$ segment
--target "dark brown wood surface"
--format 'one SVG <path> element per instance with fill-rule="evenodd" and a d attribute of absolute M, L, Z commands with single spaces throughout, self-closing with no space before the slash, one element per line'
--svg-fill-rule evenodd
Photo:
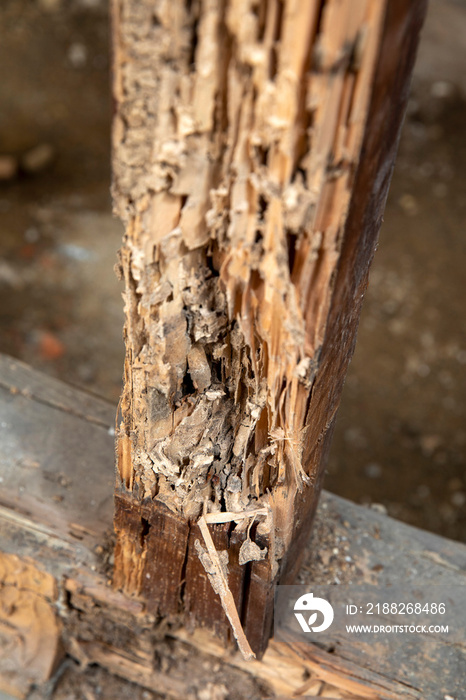
<path fill-rule="evenodd" d="M 448 694 L 457 700 L 464 698 L 466 667 L 466 640 L 452 646 L 447 636 L 436 635 L 427 658 L 423 646 L 412 649 L 402 636 L 397 641 L 396 653 L 381 655 L 378 648 L 331 638 L 326 641 L 336 647 L 333 653 L 310 645 L 288 644 L 272 641 L 261 662 L 245 662 L 237 652 L 227 650 L 205 631 L 189 632 L 186 628 L 168 624 L 149 612 L 142 601 L 118 593 L 111 586 L 112 542 L 112 506 L 106 495 L 112 491 L 114 440 L 109 429 L 40 397 L 66 394 L 74 406 L 87 406 L 88 415 L 102 414 L 110 419 L 115 409 L 103 402 L 46 377 L 15 361 L 0 357 L 0 628 L 0 689 L 25 698 L 34 684 L 43 685 L 68 656 L 76 660 L 83 670 L 95 664 L 123 678 L 160 693 L 164 698 L 199 700 L 226 687 L 233 698 L 289 697 L 307 683 L 306 694 L 322 697 L 421 700 L 438 700 Z M 409 591 L 418 583 L 449 586 L 466 585 L 466 546 L 397 522 L 372 509 L 364 508 L 324 492 L 317 511 L 313 539 L 304 543 L 304 558 L 296 577 L 299 584 L 358 583 L 369 581 L 380 587 L 403 584 Z M 409 659 L 409 681 L 406 676 L 405 659 Z"/>

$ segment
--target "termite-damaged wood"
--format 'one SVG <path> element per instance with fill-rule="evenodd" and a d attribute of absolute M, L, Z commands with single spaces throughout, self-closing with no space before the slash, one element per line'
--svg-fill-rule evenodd
<path fill-rule="evenodd" d="M 39 685 L 47 681 L 63 659 L 64 649 L 61 643 L 61 624 L 52 604 L 57 601 L 58 589 L 54 576 L 36 567 L 34 563 L 21 558 L 14 554 L 0 553 L 0 689 L 12 694 L 26 694 L 32 683 Z"/>
<path fill-rule="evenodd" d="M 116 587 L 143 597 L 153 614 L 184 613 L 189 621 L 212 627 L 226 641 L 230 632 L 205 572 L 213 565 L 195 528 L 201 515 L 262 509 L 260 516 L 209 526 L 217 547 L 230 556 L 228 577 L 247 638 L 257 654 L 263 653 L 270 631 L 274 582 L 293 579 L 315 510 L 326 456 L 347 365 L 352 354 L 360 308 L 383 211 L 425 2 L 421 0 L 214 0 L 166 3 L 162 0 L 113 0 L 116 114 L 114 124 L 114 202 L 127 227 L 119 267 L 125 281 L 126 341 L 125 384 L 117 429 L 118 465 L 115 526 L 117 534 L 114 580 Z"/>
<path fill-rule="evenodd" d="M 110 584 L 110 561 L 113 550 L 105 535 L 111 530 L 113 510 L 108 494 L 113 481 L 113 437 L 109 429 L 115 414 L 114 407 L 0 355 L 0 689 L 23 699 L 35 685 L 34 699 L 55 697 L 51 676 L 65 653 L 80 664 L 82 676 L 77 686 L 84 692 L 87 668 L 96 665 L 172 700 L 202 700 L 219 697 L 260 699 L 297 696 L 298 691 L 325 697 L 381 700 L 421 700 L 463 696 L 466 661 L 466 649 L 461 627 L 447 633 L 422 637 L 413 645 L 408 635 L 393 636 L 389 652 L 380 654 L 380 644 L 368 645 L 356 637 L 344 639 L 333 633 L 324 641 L 331 654 L 311 644 L 287 643 L 272 640 L 261 662 L 245 662 L 239 653 L 226 650 L 206 630 L 189 631 L 150 614 L 144 602 L 115 591 Z M 413 598 L 420 581 L 453 589 L 465 583 L 466 547 L 395 521 L 379 513 L 324 493 L 318 508 L 314 540 L 304 544 L 304 561 L 297 578 L 299 584 L 369 583 L 377 589 L 402 585 L 407 597 Z M 65 666 L 61 665 L 54 678 L 56 682 Z"/>

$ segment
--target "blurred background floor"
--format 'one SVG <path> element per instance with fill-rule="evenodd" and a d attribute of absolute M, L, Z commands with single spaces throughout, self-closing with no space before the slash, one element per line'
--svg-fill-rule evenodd
<path fill-rule="evenodd" d="M 446 536 L 466 541 L 466 312 L 466 232 L 466 1 L 432 0 L 419 54 L 411 96 L 381 236 L 362 315 L 356 353 L 346 382 L 325 484 L 326 488 L 360 503 L 379 504 L 395 517 Z M 2 0 L 0 7 L 0 287 L 0 351 L 22 359 L 38 369 L 117 402 L 120 393 L 124 351 L 122 337 L 123 315 L 122 288 L 113 271 L 123 226 L 112 217 L 110 197 L 110 127 L 111 119 L 109 25 L 106 0 Z"/>

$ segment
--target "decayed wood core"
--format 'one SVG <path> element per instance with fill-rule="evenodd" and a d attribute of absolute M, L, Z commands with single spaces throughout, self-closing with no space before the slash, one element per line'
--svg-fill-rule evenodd
<path fill-rule="evenodd" d="M 260 514 L 236 523 L 239 567 L 250 561 L 260 562 L 273 580 L 297 528 L 296 501 L 304 491 L 315 489 L 322 470 L 322 454 L 339 400 L 342 378 L 352 352 L 354 330 L 342 339 L 342 358 L 334 385 L 328 384 L 325 409 L 315 413 L 312 404 L 336 281 L 345 225 L 355 180 L 387 2 L 378 0 L 113 0 L 116 110 L 114 125 L 114 198 L 116 210 L 127 226 L 118 269 L 125 281 L 126 343 L 125 382 L 117 428 L 118 451 L 116 585 L 137 593 L 147 589 L 148 543 L 154 508 L 181 522 L 194 523 L 201 515 L 262 509 Z M 188 548 L 189 532 L 173 526 L 173 550 Z M 364 278 L 374 247 L 371 243 L 360 277 Z M 361 302 L 356 301 L 353 322 L 355 328 Z M 186 576 L 186 560 L 174 578 Z M 222 530 L 231 539 L 234 523 Z"/>

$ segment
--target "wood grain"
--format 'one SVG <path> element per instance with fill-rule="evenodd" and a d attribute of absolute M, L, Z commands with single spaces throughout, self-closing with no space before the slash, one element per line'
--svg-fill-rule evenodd
<path fill-rule="evenodd" d="M 187 584 L 166 579 L 168 612 L 172 613 L 176 595 L 180 616 L 186 615 L 184 592 L 190 592 L 188 617 L 228 638 L 224 615 L 193 556 L 192 536 L 163 541 L 172 527 L 151 528 L 165 513 L 191 532 L 202 514 L 266 508 L 247 534 L 242 522 L 236 526 L 236 539 L 250 537 L 267 555 L 262 561 L 248 560 L 242 573 L 234 562 L 230 563 L 232 582 L 243 581 L 241 618 L 256 654 L 263 654 L 270 632 L 274 584 L 293 579 L 312 523 L 345 374 L 354 349 L 359 314 L 385 204 L 425 2 L 394 0 L 207 0 L 197 3 L 113 0 L 115 96 L 113 187 L 115 209 L 127 226 L 120 258 L 120 272 L 125 281 L 125 383 L 117 432 L 118 446 L 115 585 L 151 600 L 150 580 L 160 601 L 160 587 L 146 567 L 153 561 L 149 546 L 157 553 L 162 580 L 170 566 L 170 547 Z M 232 525 L 221 547 L 228 555 Z M 134 534 L 145 529 L 150 528 L 143 540 Z"/>

